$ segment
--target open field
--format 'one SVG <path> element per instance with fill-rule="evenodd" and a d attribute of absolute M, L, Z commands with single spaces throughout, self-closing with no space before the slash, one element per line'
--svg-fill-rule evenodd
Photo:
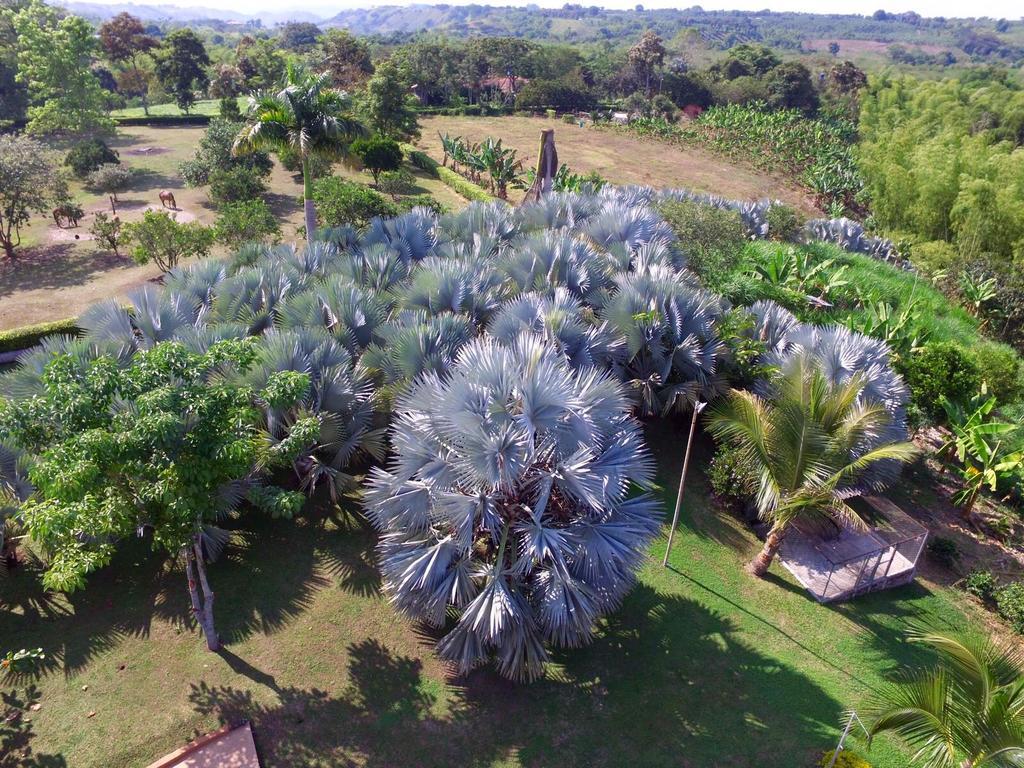
<path fill-rule="evenodd" d="M 219 114 L 219 99 L 204 99 L 196 102 L 190 110 L 188 114 L 214 117 Z M 180 116 L 185 114 L 174 102 L 154 105 L 149 106 L 149 116 Z M 147 112 L 141 107 L 130 107 L 112 111 L 111 116 L 115 118 L 138 118 L 145 117 Z M 240 108 L 244 109 L 248 98 L 239 96 L 238 101 Z"/>
<path fill-rule="evenodd" d="M 211 570 L 220 629 L 229 646 L 221 655 L 210 654 L 186 620 L 187 598 L 182 573 L 155 566 L 143 541 L 93 578 L 87 590 L 64 599 L 40 591 L 31 565 L 9 575 L 0 592 L 0 635 L 13 647 L 42 645 L 52 666 L 38 684 L 39 710 L 32 713 L 30 745 L 37 755 L 60 754 L 75 768 L 142 765 L 223 721 L 251 720 L 266 768 L 281 766 L 547 766 L 555 753 L 564 766 L 729 766 L 801 768 L 836 741 L 844 709 L 861 701 L 889 670 L 924 659 L 903 637 L 911 622 L 946 627 L 981 622 L 983 613 L 961 595 L 926 576 L 913 585 L 838 606 L 819 606 L 776 564 L 768 581 L 755 581 L 741 569 L 759 545 L 745 525 L 714 510 L 699 469 L 693 475 L 668 571 L 659 566 L 665 539 L 655 545 L 638 585 L 589 647 L 560 655 L 546 679 L 529 686 L 512 686 L 489 669 L 454 679 L 431 651 L 429 633 L 396 616 L 381 593 L 373 559 L 375 536 L 350 518 L 314 504 L 298 522 L 243 522 L 233 549 Z M 681 455 L 680 424 L 665 420 L 648 430 L 667 507 L 671 506 Z M 905 760 L 892 742 L 880 739 L 870 754 L 876 768 L 905 768 Z M 694 467 L 707 466 L 707 446 L 700 447 Z M 912 489 L 900 503 L 913 503 Z"/>
<path fill-rule="evenodd" d="M 88 234 L 94 212 L 111 210 L 107 197 L 84 189 L 79 181 L 71 183 L 72 196 L 81 203 L 87 214 L 78 228 L 59 229 L 49 217 L 35 216 L 22 233 L 22 246 L 15 261 L 0 260 L 0 330 L 76 316 L 90 304 L 109 297 L 122 297 L 131 289 L 160 276 L 156 266 L 137 266 L 127 255 L 120 258 L 99 249 Z M 205 128 L 193 126 L 159 127 L 130 126 L 119 130 L 117 138 L 109 142 L 120 154 L 121 162 L 138 171 L 130 190 L 119 194 L 118 213 L 125 222 L 139 219 L 147 208 L 160 208 L 158 194 L 161 189 L 173 190 L 179 209 L 177 215 L 180 221 L 197 220 L 205 224 L 213 224 L 217 211 L 207 198 L 206 189 L 187 189 L 176 171 L 180 162 L 191 157 Z M 301 179 L 276 164 L 268 181 L 267 200 L 281 226 L 283 241 L 295 240 L 295 228 L 302 225 Z M 422 194 L 427 192 L 449 207 L 460 208 L 466 201 L 442 183 L 413 168 Z M 370 177 L 339 165 L 334 167 L 334 173 L 368 182 Z"/>
<path fill-rule="evenodd" d="M 503 139 L 504 145 L 517 148 L 526 168 L 536 161 L 540 130 L 554 127 L 560 161 L 576 172 L 596 171 L 613 183 L 650 185 L 656 187 L 684 187 L 737 199 L 778 198 L 810 215 L 817 213 L 809 196 L 790 181 L 749 167 L 744 167 L 699 149 L 671 147 L 661 142 L 644 140 L 610 131 L 604 131 L 541 118 L 507 117 L 480 118 L 469 117 L 433 116 L 421 119 L 422 136 L 417 146 L 425 149 L 439 162 L 443 156 L 439 134 L 460 135 L 476 143 L 489 136 Z M 523 192 L 512 190 L 512 200 L 520 199 Z"/>

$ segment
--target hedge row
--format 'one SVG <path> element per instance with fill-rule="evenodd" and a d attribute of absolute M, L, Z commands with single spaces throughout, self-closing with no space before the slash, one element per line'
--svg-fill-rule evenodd
<path fill-rule="evenodd" d="M 448 168 L 443 166 L 424 152 L 404 142 L 401 146 L 404 154 L 411 164 L 437 178 L 467 200 L 483 202 L 492 202 L 498 199 L 490 194 L 481 187 Z"/>
<path fill-rule="evenodd" d="M 182 125 L 208 125 L 213 117 L 209 115 L 193 114 L 191 115 L 158 115 L 131 117 L 117 117 L 113 118 L 117 126 L 139 126 Z"/>
<path fill-rule="evenodd" d="M 77 325 L 77 318 L 68 318 L 66 319 L 31 325 L 6 331 L 0 331 L 0 353 L 15 352 L 33 347 L 46 337 L 59 334 L 72 335 L 77 335 L 81 332 Z"/>

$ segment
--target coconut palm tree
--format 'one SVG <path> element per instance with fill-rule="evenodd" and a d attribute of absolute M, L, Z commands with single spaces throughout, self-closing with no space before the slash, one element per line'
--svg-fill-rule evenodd
<path fill-rule="evenodd" d="M 771 393 L 764 395 L 735 389 L 710 415 L 710 430 L 739 453 L 740 462 L 757 484 L 756 503 L 760 517 L 771 525 L 763 548 L 748 568 L 755 576 L 764 577 L 791 526 L 798 521 L 837 521 L 861 527 L 865 524 L 845 501 L 844 489 L 854 484 L 871 466 L 883 460 L 908 461 L 917 454 L 912 443 L 883 439 L 892 417 L 881 403 L 861 397 L 867 385 L 864 375 L 857 373 L 841 382 L 830 382 L 821 363 L 810 354 L 794 356 L 771 382 Z"/>
<path fill-rule="evenodd" d="M 589 641 L 597 618 L 617 607 L 633 582 L 635 572 L 660 524 L 660 507 L 648 494 L 630 496 L 631 485 L 648 486 L 654 467 L 618 382 L 593 370 L 573 371 L 560 353 L 539 335 L 523 334 L 510 346 L 485 337 L 466 345 L 446 379 L 433 374 L 422 375 L 398 402 L 390 437 L 394 455 L 387 469 L 373 469 L 364 499 L 368 516 L 382 534 L 379 552 L 385 586 L 396 606 L 409 616 L 443 627 L 451 610 L 460 616 L 438 644 L 441 655 L 466 671 L 493 656 L 501 673 L 513 679 L 533 679 L 542 672 L 549 646 L 574 647 Z"/>
<path fill-rule="evenodd" d="M 329 88 L 330 73 L 313 74 L 291 63 L 277 93 L 256 92 L 250 97 L 246 121 L 235 140 L 232 151 L 238 155 L 258 150 L 275 151 L 290 148 L 298 154 L 302 166 L 305 223 L 308 243 L 315 237 L 316 214 L 312 196 L 312 162 L 315 157 L 334 159 L 344 156 L 352 139 L 366 130 L 355 118 L 347 114 L 349 99 L 345 93 Z"/>
<path fill-rule="evenodd" d="M 986 639 L 946 633 L 914 633 L 909 640 L 932 647 L 940 657 L 935 667 L 907 672 L 881 690 L 862 711 L 871 738 L 881 733 L 892 732 L 905 738 L 915 751 L 911 763 L 922 768 L 1019 768 L 1024 765 L 1024 651 L 1020 645 L 1002 647 Z"/>

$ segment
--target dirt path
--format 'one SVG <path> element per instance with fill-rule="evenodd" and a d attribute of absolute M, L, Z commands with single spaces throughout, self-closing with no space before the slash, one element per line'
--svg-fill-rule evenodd
<path fill-rule="evenodd" d="M 576 172 L 596 171 L 613 183 L 650 185 L 658 188 L 681 187 L 718 194 L 737 199 L 778 198 L 809 215 L 818 213 L 808 195 L 791 182 L 781 177 L 739 165 L 700 149 L 683 149 L 652 140 L 644 140 L 612 132 L 540 118 L 506 117 L 483 118 L 438 116 L 421 118 L 422 137 L 417 145 L 439 160 L 442 156 L 439 134 L 460 135 L 476 143 L 489 136 L 502 139 L 504 145 L 516 148 L 528 167 L 535 160 L 540 132 L 544 128 L 555 128 L 559 159 Z"/>

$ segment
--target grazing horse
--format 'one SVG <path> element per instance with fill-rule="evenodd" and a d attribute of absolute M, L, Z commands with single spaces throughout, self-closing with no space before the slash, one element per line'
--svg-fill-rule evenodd
<path fill-rule="evenodd" d="M 75 227 L 79 227 L 79 222 L 83 215 L 82 209 L 76 205 L 71 205 L 63 204 L 53 209 L 52 214 L 55 222 L 59 228 L 63 228 L 67 225 Z"/>
<path fill-rule="evenodd" d="M 173 193 L 167 190 L 163 190 L 159 192 L 159 197 L 162 207 L 169 207 L 173 210 L 177 210 L 176 202 Z"/>

